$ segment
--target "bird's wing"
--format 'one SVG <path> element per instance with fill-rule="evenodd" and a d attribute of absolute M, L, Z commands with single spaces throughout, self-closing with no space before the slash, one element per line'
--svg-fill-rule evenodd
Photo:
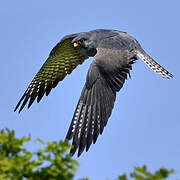
<path fill-rule="evenodd" d="M 87 76 L 86 83 L 83 89 L 75 111 L 72 120 L 70 127 L 67 134 L 66 139 L 73 139 L 71 153 L 73 155 L 79 147 L 78 154 L 79 157 L 84 150 L 89 151 L 88 150 L 92 142 L 95 143 L 99 134 L 102 134 L 103 130 L 107 123 L 109 117 L 110 117 L 114 104 L 116 96 L 116 92 L 121 89 L 130 70 L 133 62 L 137 58 L 129 56 L 129 50 L 123 45 L 118 45 L 120 41 L 114 41 L 114 38 L 110 38 L 105 41 L 103 41 L 97 49 L 97 54 L 96 54 L 92 63 L 90 66 Z"/>
<path fill-rule="evenodd" d="M 52 50 L 48 58 L 34 78 L 25 92 L 15 108 L 14 112 L 15 111 L 17 110 L 20 105 L 19 113 L 23 109 L 29 99 L 28 109 L 31 106 L 37 96 L 37 101 L 38 103 L 46 92 L 46 96 L 49 94 L 52 88 L 56 87 L 59 81 L 63 80 L 66 75 L 71 73 L 76 67 L 77 65 L 82 64 L 84 60 L 88 58 L 88 56 L 81 54 L 79 50 L 74 48 L 72 42 L 72 40 L 79 34 L 72 34 L 74 35 L 65 36 Z"/>

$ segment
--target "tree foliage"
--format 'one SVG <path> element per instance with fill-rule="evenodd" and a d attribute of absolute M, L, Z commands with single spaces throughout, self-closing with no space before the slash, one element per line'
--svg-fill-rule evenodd
<path fill-rule="evenodd" d="M 154 173 L 152 173 L 148 172 L 146 166 L 142 166 L 144 167 L 136 167 L 134 168 L 134 172 L 130 174 L 130 177 L 134 179 L 135 180 L 161 180 L 165 179 L 171 174 L 175 173 L 175 171 L 173 170 L 168 170 L 167 168 L 163 167 L 158 170 Z M 120 176 L 119 176 L 117 180 L 128 180 L 127 176 L 126 175 L 125 173 L 124 175 Z"/>
<path fill-rule="evenodd" d="M 63 180 L 69 180 L 73 178 L 78 164 L 75 160 L 72 160 L 71 156 L 65 152 L 71 147 L 67 142 L 58 141 L 60 142 L 47 142 L 45 143 L 37 138 L 37 141 L 43 144 L 45 148 L 41 148 L 36 151 L 32 153 L 23 147 L 23 143 L 30 141 L 30 137 L 23 137 L 19 139 L 15 137 L 14 132 L 7 129 L 0 131 L 0 180 L 22 180 L 26 179 L 31 180 L 49 180 L 47 179 L 56 180 L 58 179 Z"/>
<path fill-rule="evenodd" d="M 62 141 L 56 142 L 46 142 L 46 143 L 39 139 L 36 139 L 36 141 L 42 144 L 44 148 L 40 148 L 36 151 L 32 153 L 23 147 L 25 142 L 30 142 L 30 137 L 23 136 L 22 138 L 16 138 L 13 130 L 5 129 L 0 131 L 0 180 L 72 180 L 76 172 L 78 165 L 77 161 L 73 160 L 71 156 L 67 152 L 71 147 L 67 141 L 63 142 Z M 174 173 L 174 170 L 169 170 L 165 168 L 160 168 L 157 172 L 153 173 L 148 172 L 146 166 L 141 167 L 135 167 L 134 172 L 129 175 L 134 180 L 162 180 L 167 178 L 170 174 Z M 126 174 L 121 175 L 115 180 L 129 180 Z M 88 178 L 84 178 L 80 180 L 88 180 Z"/>

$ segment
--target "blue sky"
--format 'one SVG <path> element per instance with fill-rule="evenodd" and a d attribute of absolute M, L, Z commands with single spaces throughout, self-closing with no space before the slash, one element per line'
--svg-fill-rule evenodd
<path fill-rule="evenodd" d="M 1 62 L 0 73 L 1 86 L 0 91 L 1 96 L 0 105 L 1 109 L 0 128 L 7 127 L 16 131 L 17 136 L 21 136 L 31 134 L 32 139 L 38 137 L 46 141 L 64 139 L 68 129 L 75 108 L 85 81 L 87 71 L 92 59 L 87 60 L 84 64 L 80 66 L 69 76 L 54 89 L 48 97 L 43 98 L 40 104 L 34 103 L 29 110 L 25 109 L 20 115 L 13 112 L 14 107 L 32 79 L 43 63 L 46 59 L 50 51 L 59 40 L 65 35 L 78 32 L 87 31 L 99 28 L 114 29 L 125 31 L 134 36 L 141 44 L 144 49 L 159 63 L 176 76 L 172 79 L 163 79 L 152 71 L 140 59 L 133 66 L 131 74 L 132 78 L 126 82 L 124 86 L 118 94 L 113 112 L 103 133 L 98 139 L 95 145 L 92 145 L 88 153 L 83 153 L 79 159 L 74 157 L 80 163 L 80 167 L 75 178 L 75 179 L 87 176 L 92 180 L 107 179 L 113 179 L 122 173 L 132 171 L 133 166 L 146 164 L 151 171 L 158 169 L 163 165 L 167 167 L 176 169 L 179 172 L 173 177 L 180 177 L 180 123 L 179 106 L 180 98 L 179 94 L 180 90 L 180 73 L 178 69 L 180 65 L 179 48 L 179 37 L 180 27 L 179 20 L 180 14 L 179 10 L 180 4 L 179 0 L 169 1 L 158 1 L 154 0 L 150 1 L 140 0 L 132 1 L 128 0 L 124 1 L 97 1 L 93 0 L 89 1 L 57 1 L 59 0 L 48 1 L 38 0 L 24 1 L 20 0 L 12 1 L 7 0 L 0 2 L 0 58 Z M 32 141 L 28 146 L 29 149 L 34 150 L 38 147 Z"/>

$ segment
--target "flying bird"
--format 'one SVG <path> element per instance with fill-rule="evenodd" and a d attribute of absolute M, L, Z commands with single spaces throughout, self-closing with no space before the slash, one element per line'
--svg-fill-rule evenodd
<path fill-rule="evenodd" d="M 88 150 L 92 143 L 96 142 L 97 138 L 103 131 L 112 112 L 112 111 L 116 97 L 116 93 L 121 89 L 125 81 L 130 74 L 130 70 L 132 69 L 132 64 L 139 58 L 155 72 L 161 76 L 167 78 L 171 78 L 174 76 L 155 61 L 144 51 L 136 39 L 125 32 L 114 30 L 97 29 L 92 31 L 79 33 L 66 36 L 53 48 L 45 62 L 30 84 L 20 100 L 14 110 L 15 112 L 19 107 L 19 114 L 28 102 L 28 109 L 37 97 L 38 104 L 44 95 L 48 96 L 52 89 L 69 74 L 80 64 L 90 57 L 94 57 L 87 73 L 85 84 L 83 88 L 70 125 L 66 138 L 69 140 L 73 139 L 72 142 L 73 147 L 70 152 L 73 155 L 78 149 L 78 158 L 85 149 Z"/>

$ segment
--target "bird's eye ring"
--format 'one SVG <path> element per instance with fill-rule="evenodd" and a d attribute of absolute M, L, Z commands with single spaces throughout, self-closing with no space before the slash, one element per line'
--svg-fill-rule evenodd
<path fill-rule="evenodd" d="M 74 48 L 75 47 L 79 47 L 85 40 L 83 39 L 81 39 L 73 43 Z"/>

